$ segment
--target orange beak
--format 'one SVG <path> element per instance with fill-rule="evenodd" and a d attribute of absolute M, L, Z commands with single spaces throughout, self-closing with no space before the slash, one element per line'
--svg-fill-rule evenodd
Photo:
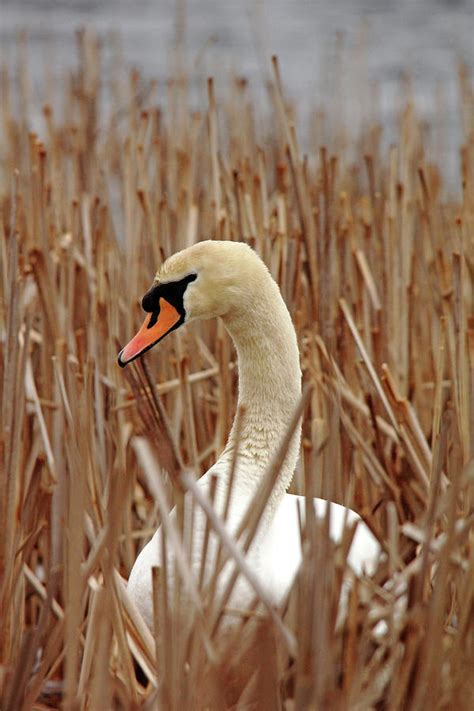
<path fill-rule="evenodd" d="M 154 311 L 147 316 L 139 331 L 125 347 L 120 352 L 118 356 L 119 365 L 123 367 L 141 355 L 152 347 L 172 330 L 181 324 L 183 320 L 183 316 L 177 311 L 173 305 L 161 297 L 159 301 L 159 312 Z"/>

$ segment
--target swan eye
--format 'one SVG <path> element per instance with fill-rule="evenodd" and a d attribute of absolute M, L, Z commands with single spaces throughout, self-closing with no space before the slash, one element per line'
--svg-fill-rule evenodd
<path fill-rule="evenodd" d="M 175 281 L 162 284 L 160 283 L 153 285 L 144 296 L 142 300 L 142 308 L 147 312 L 159 311 L 160 307 L 160 299 L 163 298 L 175 308 L 181 316 L 185 317 L 185 312 L 183 302 L 184 294 L 189 283 L 197 279 L 197 273 L 191 273 L 179 281 Z"/>

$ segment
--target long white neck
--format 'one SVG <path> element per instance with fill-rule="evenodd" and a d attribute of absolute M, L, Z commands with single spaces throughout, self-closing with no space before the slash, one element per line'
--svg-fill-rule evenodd
<path fill-rule="evenodd" d="M 275 283 L 268 274 L 262 283 L 258 293 L 254 294 L 250 307 L 235 310 L 224 317 L 224 322 L 234 342 L 238 356 L 239 387 L 238 404 L 244 408 L 239 441 L 238 473 L 239 485 L 251 491 L 258 486 L 271 459 L 281 443 L 301 396 L 301 375 L 298 346 L 294 327 L 286 306 Z M 276 486 L 270 501 L 270 508 L 275 508 L 291 481 L 299 452 L 301 426 L 299 425 L 292 440 Z M 222 458 L 228 461 L 235 446 L 236 432 L 235 420 Z"/>

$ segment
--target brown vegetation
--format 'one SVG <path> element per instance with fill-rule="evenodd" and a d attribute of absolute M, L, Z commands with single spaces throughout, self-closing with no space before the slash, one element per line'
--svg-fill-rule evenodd
<path fill-rule="evenodd" d="M 2 711 L 36 708 L 133 709 L 313 708 L 318 709 L 471 709 L 474 696 L 474 194 L 474 96 L 468 78 L 461 72 L 461 107 L 465 129 L 461 158 L 462 189 L 455 200 L 445 198 L 443 168 L 425 153 L 422 130 L 412 105 L 401 107 L 398 141 L 388 152 L 381 149 L 379 127 L 370 126 L 348 147 L 326 142 L 323 123 L 315 123 L 314 146 L 303 157 L 274 62 L 274 123 L 260 136 L 246 82 L 234 82 L 227 101 L 217 102 L 210 81 L 207 112 L 191 112 L 185 80 L 173 81 L 156 98 L 154 86 L 141 85 L 136 72 L 112 80 L 105 110 L 101 104 L 99 47 L 92 36 L 81 37 L 79 69 L 65 81 L 63 106 L 44 105 L 41 133 L 31 133 L 29 116 L 37 108 L 22 79 L 16 82 L 6 68 L 2 75 L 0 174 L 0 395 L 0 694 Z M 220 634 L 220 602 L 198 586 L 190 604 L 183 592 L 190 576 L 182 569 L 183 587 L 168 595 L 156 578 L 156 637 L 141 624 L 123 586 L 138 551 L 181 494 L 170 482 L 185 468 L 205 472 L 224 443 L 233 414 L 236 380 L 234 353 L 221 323 L 211 322 L 189 327 L 163 342 L 131 375 L 117 367 L 116 354 L 140 324 L 139 302 L 163 257 L 202 238 L 246 240 L 261 254 L 279 283 L 298 330 L 305 381 L 312 389 L 305 407 L 303 455 L 292 488 L 345 503 L 359 512 L 378 537 L 386 554 L 373 577 L 360 579 L 352 589 L 345 623 L 335 624 L 347 542 L 333 551 L 324 527 L 311 520 L 304 531 L 305 561 L 286 608 L 270 615 L 258 601 L 234 633 Z M 395 603 L 406 589 L 406 610 Z"/>

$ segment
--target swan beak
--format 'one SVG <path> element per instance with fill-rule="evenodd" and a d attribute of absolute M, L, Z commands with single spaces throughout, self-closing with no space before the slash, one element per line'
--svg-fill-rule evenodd
<path fill-rule="evenodd" d="M 172 330 L 180 325 L 184 320 L 183 316 L 177 311 L 175 307 L 162 297 L 159 299 L 159 311 L 154 311 L 148 314 L 145 320 L 137 334 L 132 339 L 120 352 L 118 356 L 118 362 L 121 367 L 125 367 L 129 363 L 151 348 Z"/>

